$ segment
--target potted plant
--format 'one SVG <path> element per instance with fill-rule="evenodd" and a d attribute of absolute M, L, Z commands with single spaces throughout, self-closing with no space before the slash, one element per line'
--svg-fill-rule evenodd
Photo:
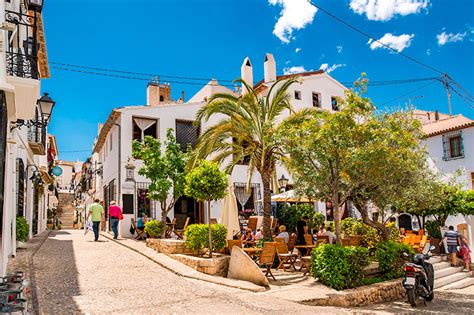
<path fill-rule="evenodd" d="M 24 243 L 28 240 L 29 232 L 29 226 L 25 218 L 23 217 L 17 217 L 16 220 L 16 234 L 17 248 L 25 248 L 25 247 Z"/>
<path fill-rule="evenodd" d="M 47 214 L 47 229 L 49 230 L 53 230 L 54 228 L 54 219 L 56 214 L 56 210 L 54 209 L 48 209 Z"/>
<path fill-rule="evenodd" d="M 152 238 L 156 238 L 162 235 L 163 227 L 163 223 L 157 220 L 151 220 L 146 223 L 144 230 L 147 234 L 148 237 Z"/>

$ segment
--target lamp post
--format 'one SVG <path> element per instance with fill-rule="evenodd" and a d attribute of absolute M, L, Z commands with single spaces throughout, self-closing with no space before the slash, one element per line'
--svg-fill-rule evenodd
<path fill-rule="evenodd" d="M 27 1 L 27 6 L 28 10 L 32 10 L 32 11 L 41 13 L 43 8 L 44 2 L 44 0 L 31 0 Z"/>
<path fill-rule="evenodd" d="M 286 191 L 286 188 L 289 180 L 284 175 L 283 173 L 280 179 L 278 179 L 278 181 L 279 187 L 282 192 Z"/>
<path fill-rule="evenodd" d="M 26 121 L 22 119 L 18 119 L 16 122 L 12 122 L 13 127 L 10 129 L 18 128 L 20 129 L 23 125 L 29 128 L 34 127 L 39 129 L 43 127 L 47 127 L 50 121 L 53 109 L 55 105 L 55 101 L 50 97 L 48 93 L 44 93 L 42 97 L 37 100 L 36 115 L 35 119 L 33 120 Z"/>

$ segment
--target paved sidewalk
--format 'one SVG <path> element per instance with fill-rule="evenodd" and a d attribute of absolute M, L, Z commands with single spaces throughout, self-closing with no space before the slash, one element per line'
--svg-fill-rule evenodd
<path fill-rule="evenodd" d="M 349 309 L 307 306 L 260 294 L 179 276 L 144 256 L 117 243 L 101 237 L 99 242 L 93 242 L 91 233 L 85 236 L 82 230 L 54 231 L 35 255 L 34 264 L 41 312 L 45 314 L 68 314 L 77 313 L 100 314 L 168 314 L 172 313 L 185 314 L 192 313 L 201 314 L 274 313 L 279 312 L 296 314 L 314 312 L 325 314 L 332 313 L 351 313 Z"/>

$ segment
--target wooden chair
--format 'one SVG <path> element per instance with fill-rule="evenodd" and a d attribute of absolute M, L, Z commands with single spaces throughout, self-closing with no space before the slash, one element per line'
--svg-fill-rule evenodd
<path fill-rule="evenodd" d="M 258 218 L 254 217 L 250 217 L 248 221 L 247 228 L 253 231 L 255 231 L 257 228 Z"/>
<path fill-rule="evenodd" d="M 313 242 L 313 236 L 309 234 L 305 234 L 304 237 L 306 245 L 311 245 L 315 244 Z"/>
<path fill-rule="evenodd" d="M 329 245 L 329 236 L 325 235 L 320 235 L 322 236 L 317 236 L 317 242 L 318 246 L 320 244 L 328 243 Z"/>
<path fill-rule="evenodd" d="M 343 238 L 341 241 L 342 246 L 350 246 L 350 239 L 348 238 Z"/>
<path fill-rule="evenodd" d="M 232 253 L 232 248 L 235 246 L 242 248 L 242 241 L 240 240 L 227 240 L 227 247 L 230 254 Z"/>
<path fill-rule="evenodd" d="M 176 222 L 176 218 L 173 218 L 172 222 L 166 225 L 165 239 L 166 238 L 171 238 L 172 236 L 172 234 L 175 229 Z"/>
<path fill-rule="evenodd" d="M 277 238 L 273 239 L 277 242 L 277 249 L 276 247 L 278 257 L 280 262 L 278 267 L 276 268 L 279 269 L 283 268 L 284 272 L 288 268 L 294 267 L 292 268 L 296 271 L 297 270 L 295 266 L 296 261 L 299 255 L 295 254 L 294 254 L 289 251 L 284 238 Z"/>
<path fill-rule="evenodd" d="M 349 237 L 350 241 L 350 246 L 360 246 L 362 238 L 362 236 L 354 235 L 352 235 Z"/>
<path fill-rule="evenodd" d="M 275 242 L 265 242 L 263 246 L 263 248 L 260 254 L 258 262 L 259 267 L 263 267 L 267 269 L 264 270 L 266 278 L 269 274 L 273 279 L 275 282 L 276 280 L 271 271 L 271 268 L 273 264 L 275 258 L 276 252 L 277 243 Z"/>
<path fill-rule="evenodd" d="M 414 235 L 406 235 L 404 239 L 403 240 L 403 244 L 409 245 L 413 236 Z"/>
<path fill-rule="evenodd" d="M 311 256 L 304 256 L 300 258 L 302 264 L 299 271 L 302 271 L 304 267 L 307 270 L 305 270 L 303 275 L 305 276 L 307 274 L 311 272 Z"/>
<path fill-rule="evenodd" d="M 184 233 L 189 223 L 190 219 L 190 217 L 187 217 L 184 225 L 183 229 L 175 229 L 174 231 L 176 235 L 177 235 L 179 239 L 183 239 L 184 235 Z"/>
<path fill-rule="evenodd" d="M 291 254 L 293 252 L 296 245 L 297 240 L 297 236 L 293 234 L 294 235 L 290 235 L 288 243 L 288 249 Z"/>
<path fill-rule="evenodd" d="M 213 224 L 218 224 L 218 222 L 216 218 L 211 218 L 210 221 L 211 226 Z"/>
<path fill-rule="evenodd" d="M 428 237 L 425 235 L 424 235 L 419 243 L 412 246 L 415 250 L 415 251 L 420 252 L 422 251 L 428 241 Z"/>
<path fill-rule="evenodd" d="M 132 225 L 134 229 L 137 234 L 138 235 L 134 238 L 137 240 L 145 240 L 144 231 L 137 228 L 137 226 L 135 218 L 131 218 Z"/>

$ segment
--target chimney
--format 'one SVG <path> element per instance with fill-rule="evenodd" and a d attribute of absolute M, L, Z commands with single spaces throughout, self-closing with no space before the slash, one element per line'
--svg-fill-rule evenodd
<path fill-rule="evenodd" d="M 171 91 L 170 84 L 161 84 L 157 82 L 149 82 L 147 86 L 147 105 L 150 106 L 156 106 L 165 103 L 169 103 L 171 100 Z"/>
<path fill-rule="evenodd" d="M 249 58 L 247 57 L 246 57 L 243 62 L 241 69 L 241 78 L 251 87 L 253 87 L 253 70 L 252 65 Z M 242 94 L 244 94 L 248 92 L 245 86 L 242 86 Z"/>
<path fill-rule="evenodd" d="M 273 55 L 269 53 L 266 53 L 265 57 L 264 68 L 264 82 L 266 83 L 271 82 L 275 82 L 276 80 L 276 64 Z"/>
<path fill-rule="evenodd" d="M 437 109 L 435 112 L 435 121 L 438 121 L 439 119 L 439 113 Z"/>
<path fill-rule="evenodd" d="M 184 104 L 185 101 L 185 95 L 184 90 L 182 90 L 181 95 L 181 99 Z"/>

